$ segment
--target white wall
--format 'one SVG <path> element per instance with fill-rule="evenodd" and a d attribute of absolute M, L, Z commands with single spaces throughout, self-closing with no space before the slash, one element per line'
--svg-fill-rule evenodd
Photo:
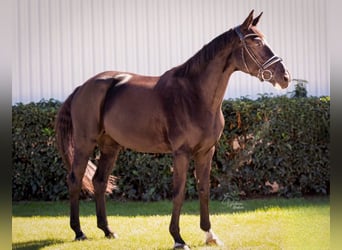
<path fill-rule="evenodd" d="M 241 23 L 253 8 L 257 13 L 264 11 L 259 27 L 266 36 L 268 42 L 276 53 L 283 58 L 293 77 L 308 80 L 308 95 L 330 95 L 329 78 L 329 60 L 327 43 L 326 1 L 319 0 L 193 0 L 50 0 L 17 0 L 14 16 L 15 25 L 14 54 L 12 78 L 12 103 L 27 102 L 53 98 L 63 101 L 75 87 L 97 73 L 106 70 L 120 70 L 149 75 L 159 75 L 170 68 L 182 63 L 217 35 Z M 243 96 L 257 97 L 257 93 L 269 93 L 282 94 L 286 91 L 276 91 L 269 83 L 261 83 L 256 79 L 242 73 L 235 73 L 231 79 L 225 97 L 232 98 Z M 292 85 L 287 91 L 294 89 Z"/>

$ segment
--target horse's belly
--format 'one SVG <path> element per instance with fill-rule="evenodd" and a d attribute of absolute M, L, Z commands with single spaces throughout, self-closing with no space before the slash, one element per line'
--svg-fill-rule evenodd
<path fill-rule="evenodd" d="M 171 152 L 171 148 L 167 138 L 165 124 L 161 120 L 154 116 L 154 112 L 126 112 L 120 109 L 120 112 L 111 112 L 110 116 L 104 118 L 104 129 L 106 133 L 118 143 L 124 147 L 132 149 L 136 151 L 150 153 L 166 153 Z"/>
<path fill-rule="evenodd" d="M 140 152 L 149 153 L 170 153 L 171 149 L 170 145 L 166 142 L 157 138 L 161 137 L 158 135 L 154 135 L 150 133 L 144 134 L 129 133 L 125 133 L 118 131 L 112 130 L 114 131 L 111 131 L 110 135 L 117 143 L 126 148 L 132 149 L 132 150 Z"/>

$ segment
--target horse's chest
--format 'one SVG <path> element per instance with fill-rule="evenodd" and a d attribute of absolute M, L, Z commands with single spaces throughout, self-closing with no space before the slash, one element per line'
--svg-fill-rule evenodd
<path fill-rule="evenodd" d="M 224 120 L 218 116 L 211 119 L 207 117 L 207 119 L 203 119 L 202 121 L 190 122 L 176 137 L 174 142 L 177 141 L 178 146 L 186 144 L 190 148 L 194 150 L 199 150 L 207 148 L 211 148 L 219 139 L 222 133 L 224 125 Z"/>
<path fill-rule="evenodd" d="M 203 140 L 206 140 L 210 142 L 210 143 L 214 143 L 217 142 L 221 135 L 224 127 L 224 121 L 223 121 L 220 119 L 216 119 L 212 121 L 210 125 L 209 123 L 208 126 L 203 128 L 202 130 L 203 136 Z"/>

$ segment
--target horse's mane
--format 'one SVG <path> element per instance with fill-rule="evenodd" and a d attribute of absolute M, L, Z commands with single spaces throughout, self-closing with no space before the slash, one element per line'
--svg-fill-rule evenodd
<path fill-rule="evenodd" d="M 205 65 L 211 60 L 221 51 L 228 46 L 226 44 L 230 44 L 232 40 L 232 29 L 230 29 L 215 38 L 207 44 L 193 56 L 190 58 L 184 63 L 176 68 L 175 73 L 175 75 L 180 76 L 185 76 L 189 74 L 196 73 L 201 70 L 204 65 Z"/>

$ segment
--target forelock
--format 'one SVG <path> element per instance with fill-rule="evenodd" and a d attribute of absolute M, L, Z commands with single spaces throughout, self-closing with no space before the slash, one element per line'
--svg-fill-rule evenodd
<path fill-rule="evenodd" d="M 265 36 L 261 31 L 256 28 L 258 27 L 252 26 L 251 29 L 253 32 L 263 39 L 265 38 Z"/>

